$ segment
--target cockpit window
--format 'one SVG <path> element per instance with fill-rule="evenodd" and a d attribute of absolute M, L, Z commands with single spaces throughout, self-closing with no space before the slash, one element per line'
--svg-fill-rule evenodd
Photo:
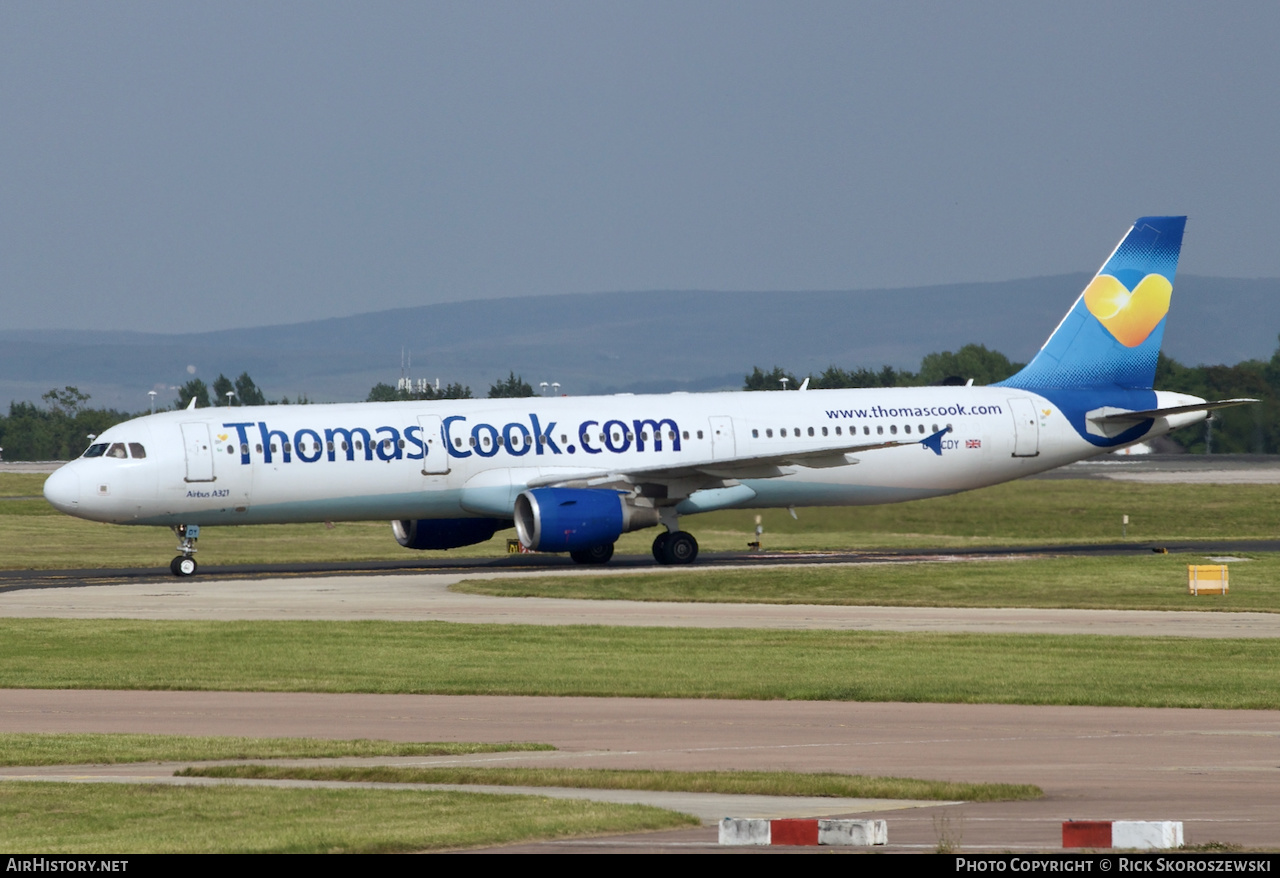
<path fill-rule="evenodd" d="M 100 457 L 105 453 L 108 447 L 106 443 L 92 444 L 84 453 L 82 456 L 88 458 Z"/>
<path fill-rule="evenodd" d="M 130 456 L 135 459 L 142 459 L 146 458 L 146 452 L 144 446 L 139 443 L 129 443 L 129 448 Z"/>
<path fill-rule="evenodd" d="M 113 443 L 107 451 L 106 456 L 114 458 L 123 459 L 127 458 L 127 453 L 124 443 Z"/>

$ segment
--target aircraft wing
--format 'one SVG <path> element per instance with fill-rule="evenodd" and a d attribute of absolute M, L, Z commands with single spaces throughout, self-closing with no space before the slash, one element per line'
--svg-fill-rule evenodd
<path fill-rule="evenodd" d="M 692 483 L 721 484 L 741 479 L 757 479 L 778 477 L 786 474 L 781 467 L 796 466 L 824 468 L 857 464 L 858 460 L 850 455 L 895 447 L 920 445 L 941 455 L 941 439 L 949 430 L 945 428 L 921 440 L 899 440 L 829 446 L 820 449 L 761 455 L 752 455 L 634 468 L 578 472 L 538 478 L 528 482 L 528 487 L 591 487 L 608 488 L 649 483 L 665 484 Z"/>

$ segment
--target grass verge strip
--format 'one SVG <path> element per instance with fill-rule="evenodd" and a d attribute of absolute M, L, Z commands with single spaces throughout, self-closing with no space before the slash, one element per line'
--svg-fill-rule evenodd
<path fill-rule="evenodd" d="M 991 802 L 1036 799 L 1044 793 L 1034 785 L 960 783 L 904 778 L 816 773 L 741 771 L 706 771 L 698 772 L 552 768 L 514 768 L 351 766 L 300 767 L 259 765 L 195 766 L 175 772 L 179 776 L 267 779 L 291 779 L 383 783 L 468 784 L 615 789 L 782 796 L 801 796 Z"/>
<path fill-rule="evenodd" d="M 497 845 L 530 840 L 639 832 L 699 825 L 696 818 L 652 807 L 526 796 L 507 796 L 439 791 L 280 789 L 234 786 L 206 787 L 8 782 L 0 783 L 0 851 L 44 854 L 129 852 L 134 853 L 385 853 Z"/>
<path fill-rule="evenodd" d="M 0 688 L 138 689 L 825 700 L 1280 709 L 1280 639 L 1211 640 L 1184 638 L 613 627 L 599 626 L 478 625 L 434 622 L 186 622 L 0 619 Z"/>
<path fill-rule="evenodd" d="M 0 765 L 21 766 L 129 763 L 135 762 L 252 759 L 366 757 L 379 756 L 439 756 L 494 752 L 555 750 L 551 745 L 531 743 L 404 742 L 363 739 L 345 740 L 132 734 L 68 734 L 0 733 Z"/>
<path fill-rule="evenodd" d="M 1229 596 L 1194 596 L 1187 593 L 1187 564 L 1213 563 L 1198 555 L 1151 555 L 1112 557 L 1056 557 L 1027 560 L 913 562 L 774 568 L 765 570 L 709 569 L 660 570 L 636 574 L 595 574 L 467 580 L 451 586 L 453 591 L 500 596 L 612 600 L 835 605 L 1060 608 L 1280 612 L 1280 555 L 1256 554 L 1248 562 L 1230 564 L 1231 588 Z"/>

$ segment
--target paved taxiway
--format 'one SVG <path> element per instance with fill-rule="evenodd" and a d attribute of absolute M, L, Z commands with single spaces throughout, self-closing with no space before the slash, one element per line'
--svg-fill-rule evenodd
<path fill-rule="evenodd" d="M 910 810 L 877 811 L 873 804 L 855 813 L 887 818 L 894 849 L 932 849 L 946 831 L 966 849 L 1051 850 L 1060 845 L 1060 823 L 1068 819 L 1183 819 L 1188 843 L 1224 841 L 1265 848 L 1280 838 L 1280 711 L 1243 711 L 982 705 L 458 696 L 330 695 L 300 693 L 6 691 L 0 692 L 0 728 L 10 731 L 68 731 L 356 737 L 408 740 L 544 741 L 561 748 L 554 752 L 401 760 L 421 763 L 687 769 L 767 769 L 897 775 L 957 780 L 1039 784 L 1047 796 L 1031 803 L 937 804 Z M 614 847 L 714 846 L 714 827 L 611 840 Z M 138 766 L 71 768 L 81 779 L 135 773 Z M 600 849 L 598 841 L 523 845 L 533 850 Z M 18 768 L 3 773 L 47 776 L 68 770 Z"/>
<path fill-rule="evenodd" d="M 1233 612 L 1185 612 L 1029 609 L 1015 608 L 931 608 L 609 601 L 497 597 L 454 593 L 448 587 L 465 579 L 543 575 L 547 572 L 481 571 L 390 575 L 386 576 L 339 576 L 262 579 L 123 580 L 109 585 L 69 582 L 57 587 L 23 588 L 17 584 L 0 589 L 0 615 L 8 617 L 175 619 L 341 620 L 368 619 L 503 624 L 656 626 L 673 627 L 928 631 L 941 632 L 1090 634 L 1126 636 L 1233 637 L 1280 638 L 1280 614 Z M 557 570 L 558 575 L 600 575 L 601 571 Z"/>

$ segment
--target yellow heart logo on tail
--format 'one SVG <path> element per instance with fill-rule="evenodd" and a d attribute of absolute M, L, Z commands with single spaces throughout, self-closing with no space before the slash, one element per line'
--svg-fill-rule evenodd
<path fill-rule="evenodd" d="M 1099 274 L 1084 291 L 1085 306 L 1120 343 L 1131 348 L 1142 344 L 1168 312 L 1173 285 L 1160 274 L 1147 274 L 1131 293 L 1116 277 Z"/>
<path fill-rule="evenodd" d="M 217 434 L 218 441 L 223 442 L 227 440 L 229 434 Z"/>

